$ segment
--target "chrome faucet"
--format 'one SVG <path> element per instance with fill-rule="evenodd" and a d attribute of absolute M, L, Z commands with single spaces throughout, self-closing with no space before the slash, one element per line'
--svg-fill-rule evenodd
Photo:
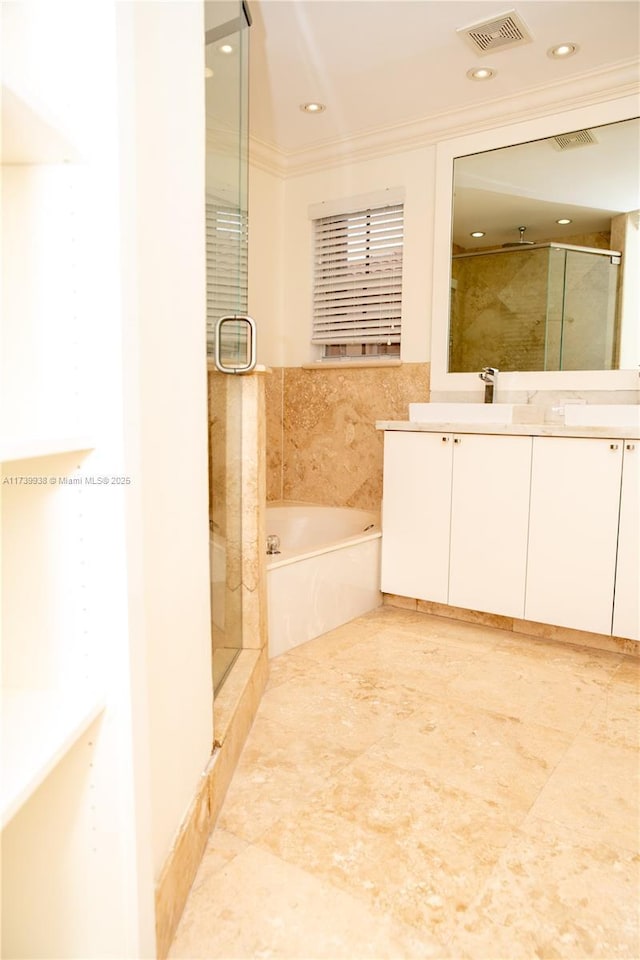
<path fill-rule="evenodd" d="M 273 555 L 280 554 L 280 536 L 273 534 L 267 536 L 266 545 L 266 551 L 267 555 Z"/>
<path fill-rule="evenodd" d="M 484 403 L 491 403 L 496 402 L 497 380 L 497 376 L 499 372 L 498 368 L 486 367 L 478 374 L 480 378 L 485 384 Z"/>

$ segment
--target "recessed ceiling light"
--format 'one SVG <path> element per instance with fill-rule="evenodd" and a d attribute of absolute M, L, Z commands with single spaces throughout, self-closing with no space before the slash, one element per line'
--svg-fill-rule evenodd
<path fill-rule="evenodd" d="M 481 67 L 479 68 L 475 68 L 468 70 L 466 75 L 469 79 L 476 80 L 488 80 L 496 75 L 493 69 L 486 67 Z"/>
<path fill-rule="evenodd" d="M 569 224 L 573 221 L 572 220 L 568 218 L 563 218 L 556 220 L 556 223 L 561 225 L 565 225 Z"/>
<path fill-rule="evenodd" d="M 300 109 L 304 112 L 315 114 L 323 112 L 327 108 L 324 104 L 317 102 L 309 102 L 300 105 Z"/>
<path fill-rule="evenodd" d="M 485 232 L 481 231 L 475 231 L 470 233 L 470 236 L 474 238 L 481 238 L 485 236 Z"/>
<path fill-rule="evenodd" d="M 214 73 L 213 69 L 209 67 L 205 67 L 205 69 L 204 74 L 206 79 L 213 77 Z"/>
<path fill-rule="evenodd" d="M 576 53 L 579 48 L 577 44 L 565 42 L 557 45 L 551 48 L 547 51 L 547 55 L 552 58 L 564 59 Z"/>
<path fill-rule="evenodd" d="M 228 55 L 234 52 L 234 48 L 231 44 L 225 43 L 218 47 L 219 52 Z"/>

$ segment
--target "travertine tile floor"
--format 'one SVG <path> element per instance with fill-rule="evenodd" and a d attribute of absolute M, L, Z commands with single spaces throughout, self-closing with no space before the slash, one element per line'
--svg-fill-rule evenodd
<path fill-rule="evenodd" d="M 640 957 L 638 915 L 640 900 L 638 794 L 639 660 L 386 607 L 381 608 L 271 661 L 270 681 L 189 898 L 172 950 L 171 958 L 329 958 L 487 958 L 491 960 Z"/>

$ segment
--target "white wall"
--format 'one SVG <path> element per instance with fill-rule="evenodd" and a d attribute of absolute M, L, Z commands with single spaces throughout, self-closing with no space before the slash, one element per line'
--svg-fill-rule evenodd
<path fill-rule="evenodd" d="M 281 366 L 285 363 L 283 346 L 284 340 L 282 298 L 285 278 L 283 242 L 284 210 L 284 182 L 281 177 L 251 165 L 249 176 L 249 196 L 248 200 L 249 218 L 248 314 L 256 320 L 258 331 L 258 363 L 270 366 Z"/>
<path fill-rule="evenodd" d="M 146 647 L 152 846 L 156 878 L 209 760 L 212 746 L 212 701 L 208 540 L 207 382 L 206 377 L 204 207 L 205 178 L 203 7 L 201 2 L 152 2 L 119 4 L 122 68 L 121 110 L 124 307 L 126 318 L 125 367 L 125 402 L 127 463 L 134 480 L 128 505 L 130 617 Z"/>
<path fill-rule="evenodd" d="M 640 260 L 640 210 L 636 210 L 624 217 L 623 249 L 628 272 L 627 276 L 634 273 Z M 634 324 L 624 324 L 620 346 L 620 368 L 631 368 L 637 365 L 640 354 L 640 320 Z M 621 310 L 624 316 L 640 318 L 640 291 L 638 282 L 625 282 L 623 288 Z"/>

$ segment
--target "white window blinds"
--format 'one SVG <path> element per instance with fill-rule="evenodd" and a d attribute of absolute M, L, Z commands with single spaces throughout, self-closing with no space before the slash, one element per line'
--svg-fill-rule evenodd
<path fill-rule="evenodd" d="M 403 203 L 314 219 L 314 292 L 312 341 L 319 344 L 400 343 L 401 330 L 403 229 Z"/>
<path fill-rule="evenodd" d="M 242 211 L 211 195 L 206 196 L 206 271 L 207 293 L 207 352 L 212 355 L 215 324 L 220 317 L 233 314 L 243 315 L 247 313 L 248 220 L 246 211 Z"/>

